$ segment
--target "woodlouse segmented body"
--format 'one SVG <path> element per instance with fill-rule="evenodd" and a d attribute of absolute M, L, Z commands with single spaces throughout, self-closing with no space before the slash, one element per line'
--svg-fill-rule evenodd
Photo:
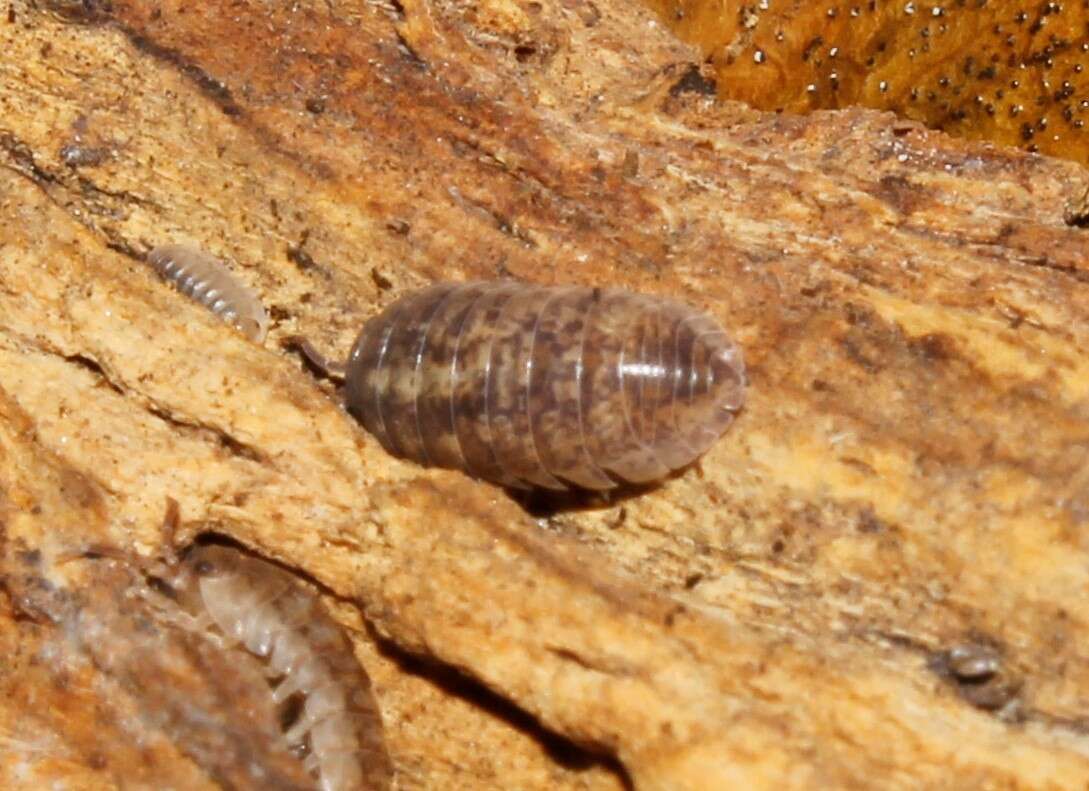
<path fill-rule="evenodd" d="M 285 705 L 293 699 L 302 701 L 298 715 L 285 734 L 291 746 L 307 751 L 306 768 L 317 778 L 321 791 L 357 791 L 361 789 L 389 789 L 392 778 L 392 766 L 383 742 L 381 718 L 367 676 L 358 663 L 347 638 L 313 593 L 302 587 L 287 571 L 228 546 L 195 546 L 166 580 L 183 609 L 196 619 L 197 628 L 213 627 L 228 643 L 236 643 L 266 661 L 268 676 L 279 680 L 273 691 L 274 701 Z"/>
<path fill-rule="evenodd" d="M 155 248 L 148 253 L 148 261 L 162 277 L 183 293 L 206 306 L 214 313 L 237 328 L 253 340 L 259 343 L 264 340 L 268 327 L 268 316 L 258 296 L 235 278 L 223 262 L 204 252 L 186 245 L 168 245 Z"/>
<path fill-rule="evenodd" d="M 346 395 L 349 408 L 390 453 L 425 464 L 460 469 L 507 486 L 564 489 L 571 485 L 603 491 L 621 482 L 636 483 L 656 480 L 698 458 L 728 426 L 744 401 L 745 375 L 740 352 L 714 318 L 678 301 L 620 290 L 569 286 L 542 286 L 506 281 L 437 284 L 400 300 L 365 325 L 352 350 L 346 369 Z"/>

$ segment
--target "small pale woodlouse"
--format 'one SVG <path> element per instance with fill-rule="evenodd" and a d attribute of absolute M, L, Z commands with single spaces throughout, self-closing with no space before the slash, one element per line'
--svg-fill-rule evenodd
<path fill-rule="evenodd" d="M 711 316 L 679 301 L 621 290 L 571 286 L 541 286 L 509 281 L 441 283 L 406 296 L 366 323 L 353 347 L 345 370 L 347 407 L 390 453 L 429 465 L 453 468 L 512 487 L 609 489 L 619 484 L 651 482 L 696 460 L 722 434 L 744 402 L 746 380 L 741 352 Z"/>
<path fill-rule="evenodd" d="M 306 754 L 305 767 L 314 775 L 321 791 L 356 791 L 360 789 L 389 789 L 394 771 L 384 743 L 381 716 L 367 675 L 358 663 L 348 639 L 317 598 L 284 569 L 232 547 L 199 543 L 155 573 L 182 611 L 170 617 L 193 631 L 216 636 L 226 647 L 239 646 L 264 660 L 269 678 L 278 681 L 272 692 L 275 702 L 287 708 L 292 701 L 300 703 L 296 718 L 284 735 L 293 749 Z M 171 503 L 167 526 L 171 533 L 177 518 L 176 505 Z"/>
<path fill-rule="evenodd" d="M 176 244 L 156 247 L 148 253 L 147 260 L 160 275 L 184 294 L 206 306 L 215 314 L 231 324 L 257 343 L 263 342 L 270 321 L 259 297 L 235 277 L 222 261 L 194 247 Z"/>

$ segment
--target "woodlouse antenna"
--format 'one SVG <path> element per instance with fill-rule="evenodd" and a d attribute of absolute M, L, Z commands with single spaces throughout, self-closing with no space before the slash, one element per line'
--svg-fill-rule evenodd
<path fill-rule="evenodd" d="M 132 551 L 113 546 L 95 543 L 86 545 L 78 549 L 60 553 L 55 558 L 55 562 L 61 565 L 81 559 L 112 559 L 140 569 L 145 573 L 150 573 L 151 564 L 148 559 Z M 180 521 L 180 511 L 178 502 L 169 495 L 166 499 L 166 508 L 162 522 L 161 531 L 164 538 L 163 561 L 173 568 L 178 565 L 176 537 Z"/>
<path fill-rule="evenodd" d="M 346 369 L 344 364 L 332 362 L 318 351 L 305 336 L 293 335 L 281 339 L 281 346 L 286 349 L 297 351 L 302 357 L 304 362 L 314 373 L 339 385 L 344 384 L 346 377 Z"/>
<path fill-rule="evenodd" d="M 79 549 L 61 552 L 56 555 L 53 562 L 58 565 L 64 565 L 78 560 L 109 559 L 131 564 L 134 558 L 140 558 L 131 552 L 112 546 L 101 544 L 88 544 Z"/>
<path fill-rule="evenodd" d="M 161 531 L 163 539 L 163 560 L 171 567 L 176 567 L 179 562 L 177 539 L 177 534 L 181 523 L 180 518 L 180 508 L 178 502 L 172 496 L 167 496 Z"/>

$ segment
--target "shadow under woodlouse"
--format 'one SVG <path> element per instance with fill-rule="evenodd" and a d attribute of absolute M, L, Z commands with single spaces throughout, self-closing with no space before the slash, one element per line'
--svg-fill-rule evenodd
<path fill-rule="evenodd" d="M 506 489 L 507 493 L 515 503 L 531 517 L 535 519 L 547 518 L 561 513 L 598 511 L 605 510 L 642 496 L 658 487 L 660 482 L 637 485 L 623 485 L 614 490 L 604 492 L 584 489 L 573 486 L 565 491 L 542 489 Z M 679 477 L 685 470 L 681 470 L 670 474 L 669 478 Z"/>
<path fill-rule="evenodd" d="M 402 672 L 428 681 L 446 694 L 466 701 L 537 741 L 552 760 L 569 771 L 585 771 L 595 767 L 604 768 L 616 775 L 626 791 L 634 791 L 634 785 L 624 766 L 611 754 L 578 744 L 546 728 L 531 715 L 508 700 L 451 666 L 408 652 L 381 636 L 368 625 L 368 630 L 383 656 L 396 663 Z"/>

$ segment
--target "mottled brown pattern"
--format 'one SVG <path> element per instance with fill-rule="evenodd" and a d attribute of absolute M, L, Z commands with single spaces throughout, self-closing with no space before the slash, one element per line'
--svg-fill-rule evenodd
<path fill-rule="evenodd" d="M 744 401 L 745 374 L 740 352 L 713 318 L 680 302 L 618 290 L 497 282 L 441 283 L 405 297 L 365 325 L 350 355 L 347 374 L 348 407 L 389 452 L 425 464 L 459 469 L 510 486 L 566 489 L 570 484 L 596 490 L 656 480 L 698 458 L 728 426 Z"/>
<path fill-rule="evenodd" d="M 301 586 L 285 569 L 230 547 L 211 545 L 194 547 L 168 580 L 184 610 L 197 617 L 200 625 L 214 626 L 230 642 L 236 642 L 268 662 L 268 675 L 279 680 L 272 697 L 281 706 L 300 695 L 300 711 L 286 732 L 288 742 L 306 751 L 306 765 L 325 791 L 348 791 L 352 789 L 388 789 L 394 772 L 384 743 L 381 716 L 371 689 L 370 680 L 360 666 L 342 629 L 333 621 L 316 596 Z"/>

